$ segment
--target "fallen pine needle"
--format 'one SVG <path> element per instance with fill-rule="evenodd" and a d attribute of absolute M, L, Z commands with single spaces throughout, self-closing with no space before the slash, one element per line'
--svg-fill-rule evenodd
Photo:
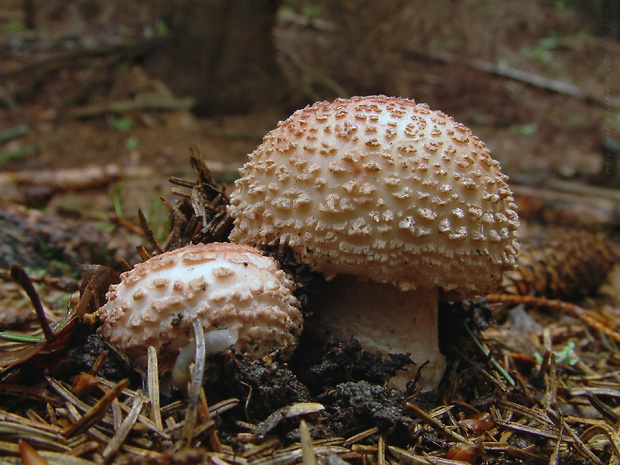
<path fill-rule="evenodd" d="M 611 323 L 600 316 L 577 305 L 559 300 L 555 299 L 549 299 L 541 297 L 501 294 L 491 294 L 486 296 L 489 303 L 519 304 L 536 306 L 549 308 L 578 319 L 593 329 L 602 333 L 616 342 L 620 343 L 620 334 L 607 325 Z"/>
<path fill-rule="evenodd" d="M 106 462 L 117 453 L 134 426 L 143 407 L 145 399 L 143 395 L 138 391 L 134 396 L 133 403 L 130 411 L 102 453 L 102 457 Z"/>

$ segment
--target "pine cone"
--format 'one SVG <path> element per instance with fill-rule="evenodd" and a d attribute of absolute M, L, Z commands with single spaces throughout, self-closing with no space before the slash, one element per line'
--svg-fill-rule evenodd
<path fill-rule="evenodd" d="M 530 295 L 567 300 L 577 300 L 596 291 L 603 282 L 614 263 L 618 258 L 618 254 L 603 236 L 586 231 L 561 228 L 548 228 L 521 238 L 521 249 L 517 257 L 518 269 L 504 273 L 502 291 L 511 294 Z"/>

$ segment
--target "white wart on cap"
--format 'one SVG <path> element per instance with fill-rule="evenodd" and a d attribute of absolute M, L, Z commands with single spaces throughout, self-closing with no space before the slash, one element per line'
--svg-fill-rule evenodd
<path fill-rule="evenodd" d="M 108 301 L 100 310 L 101 325 L 99 332 L 111 342 L 126 352 L 135 362 L 138 367 L 146 367 L 147 347 L 152 345 L 158 351 L 161 370 L 165 371 L 171 368 L 181 349 L 187 346 L 192 336 L 192 319 L 199 318 L 206 333 L 217 328 L 238 331 L 237 349 L 255 358 L 280 350 L 286 355 L 290 355 L 301 332 L 303 321 L 298 302 L 293 293 L 295 286 L 293 282 L 271 257 L 266 257 L 252 247 L 227 243 L 212 243 L 186 246 L 157 256 L 137 265 L 130 271 L 122 274 L 120 284 L 111 286 L 107 295 Z"/>
<path fill-rule="evenodd" d="M 356 337 L 367 347 L 383 351 L 409 353 L 417 364 L 429 362 L 422 373 L 428 390 L 438 384 L 446 364 L 438 348 L 437 325 L 437 304 L 439 289 L 454 297 L 487 293 L 499 287 L 503 272 L 514 267 L 518 244 L 516 239 L 519 222 L 512 195 L 498 164 L 482 141 L 450 116 L 409 99 L 380 96 L 368 96 L 317 103 L 296 112 L 266 135 L 261 145 L 251 154 L 231 195 L 229 211 L 235 222 L 230 240 L 256 246 L 277 245 L 289 247 L 299 260 L 330 279 L 341 274 L 331 295 L 316 308 L 320 323 L 331 336 Z M 360 280 L 372 280 L 379 285 L 356 284 Z"/>

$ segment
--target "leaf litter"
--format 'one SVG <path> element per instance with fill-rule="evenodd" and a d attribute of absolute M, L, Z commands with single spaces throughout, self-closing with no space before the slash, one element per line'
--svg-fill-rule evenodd
<path fill-rule="evenodd" d="M 232 349 L 206 358 L 197 343 L 197 363 L 188 393 L 172 388 L 157 376 L 157 359 L 151 351 L 147 373 L 137 373 L 124 355 L 94 334 L 97 308 L 104 302 L 107 287 L 118 280 L 118 272 L 101 265 L 83 265 L 79 296 L 66 308 L 45 309 L 28 273 L 17 268 L 2 277 L 2 307 L 17 306 L 16 294 L 3 288 L 24 289 L 37 318 L 28 318 L 10 332 L 24 335 L 23 341 L 0 339 L 0 463 L 106 463 L 309 464 L 520 464 L 603 464 L 620 462 L 619 412 L 620 388 L 618 253 L 612 242 L 588 231 L 548 228 L 525 236 L 519 270 L 506 278 L 502 291 L 476 300 L 443 304 L 439 313 L 445 333 L 440 344 L 450 363 L 438 391 L 421 393 L 414 382 L 404 394 L 385 388 L 385 382 L 406 360 L 398 355 L 385 359 L 362 350 L 355 340 L 331 341 L 323 346 L 303 336 L 295 357 L 287 363 L 274 356 L 252 362 Z M 224 211 L 228 201 L 224 188 L 216 184 L 199 151 L 192 151 L 190 161 L 197 177 L 194 182 L 173 178 L 176 204 L 162 199 L 171 216 L 169 235 L 160 243 L 142 214 L 138 227 L 148 244 L 138 250 L 143 259 L 187 243 L 225 240 L 232 224 Z M 309 300 L 322 281 L 305 270 L 285 262 L 298 278 L 317 286 L 304 286 Z M 57 292 L 48 280 L 40 293 Z M 286 262 L 286 252 L 275 255 Z"/>

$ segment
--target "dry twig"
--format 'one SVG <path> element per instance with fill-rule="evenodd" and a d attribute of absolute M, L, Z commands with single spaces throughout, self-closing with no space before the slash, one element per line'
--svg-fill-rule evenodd
<path fill-rule="evenodd" d="M 463 66 L 494 75 L 506 78 L 549 91 L 566 95 L 579 99 L 593 102 L 605 108 L 609 108 L 620 109 L 620 97 L 605 95 L 598 95 L 572 84 L 547 78 L 543 76 L 522 70 L 477 59 L 468 59 L 446 52 L 438 50 L 418 50 L 410 49 L 409 53 L 414 56 L 419 56 L 447 64 Z"/>
<path fill-rule="evenodd" d="M 525 305 L 543 307 L 558 311 L 581 321 L 593 329 L 605 335 L 616 342 L 620 344 L 620 333 L 611 328 L 611 322 L 600 315 L 582 308 L 578 305 L 555 299 L 548 299 L 544 297 L 539 297 L 519 295 L 495 294 L 486 295 L 486 297 L 490 303 L 500 303 L 516 305 L 521 304 Z"/>

